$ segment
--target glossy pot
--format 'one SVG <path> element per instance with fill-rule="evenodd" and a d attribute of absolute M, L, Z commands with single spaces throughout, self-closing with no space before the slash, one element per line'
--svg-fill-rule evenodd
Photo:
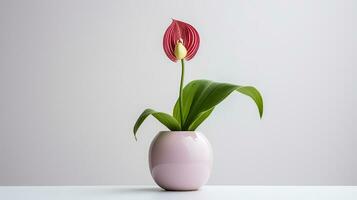
<path fill-rule="evenodd" d="M 197 190 L 208 181 L 211 172 L 212 162 L 212 152 L 210 143 L 202 133 L 194 131 L 161 131 L 156 135 L 151 144 L 149 154 L 149 162 L 151 174 L 156 183 L 165 190 Z"/>

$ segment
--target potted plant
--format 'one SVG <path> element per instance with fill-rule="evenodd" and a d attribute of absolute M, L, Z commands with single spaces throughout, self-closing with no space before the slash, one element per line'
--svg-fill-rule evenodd
<path fill-rule="evenodd" d="M 159 112 L 152 109 L 147 109 L 140 115 L 135 124 L 133 132 L 136 140 L 138 129 L 145 119 L 150 115 L 154 117 L 169 129 L 169 131 L 160 131 L 153 140 L 150 147 L 149 154 L 149 162 L 151 174 L 156 183 L 161 187 L 167 190 L 196 190 L 206 183 L 210 175 L 212 163 L 212 152 L 210 144 L 206 137 L 201 133 L 196 130 L 203 121 L 208 118 L 217 105 L 222 101 L 230 94 L 235 91 L 248 96 L 252 98 L 258 107 L 260 117 L 262 117 L 263 111 L 263 100 L 258 90 L 251 86 L 243 86 L 227 83 L 221 83 L 208 80 L 194 80 L 190 82 L 184 87 L 184 80 L 185 60 L 188 61 L 194 57 L 199 47 L 200 42 L 200 38 L 198 33 L 194 27 L 187 23 L 173 19 L 173 21 L 164 34 L 163 41 L 163 48 L 168 58 L 174 62 L 180 61 L 182 71 L 178 98 L 174 106 L 172 115 L 163 112 Z"/>

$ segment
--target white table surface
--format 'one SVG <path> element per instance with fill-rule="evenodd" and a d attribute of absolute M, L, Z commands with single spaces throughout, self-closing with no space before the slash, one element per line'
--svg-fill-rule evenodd
<path fill-rule="evenodd" d="M 155 186 L 19 186 L 0 186 L 0 200 L 55 200 L 59 199 L 72 200 L 80 200 L 84 199 L 89 200 L 107 200 L 116 199 L 135 200 L 139 199 L 172 200 L 180 199 L 195 200 L 212 200 L 210 199 L 225 200 L 233 199 L 236 200 L 268 200 L 357 200 L 357 186 L 232 186 L 205 186 L 198 191 L 182 192 L 167 192 Z"/>

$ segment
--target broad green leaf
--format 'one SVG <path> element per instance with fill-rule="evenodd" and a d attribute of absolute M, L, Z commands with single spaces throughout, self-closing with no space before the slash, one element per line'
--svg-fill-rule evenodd
<path fill-rule="evenodd" d="M 214 107 L 210 109 L 201 113 L 190 125 L 188 129 L 188 131 L 195 131 L 198 126 L 211 114 L 214 109 Z"/>
<path fill-rule="evenodd" d="M 193 130 L 196 128 L 209 116 L 210 112 L 204 113 L 212 109 L 222 101 L 230 94 L 234 91 L 237 91 L 250 97 L 254 100 L 257 106 L 259 111 L 260 117 L 262 117 L 263 111 L 263 101 L 261 96 L 259 92 L 254 87 L 248 86 L 242 86 L 225 83 L 221 83 L 204 80 L 194 80 L 187 85 L 184 89 L 183 94 L 183 102 L 184 106 L 183 113 L 183 118 L 184 122 L 181 130 Z M 177 120 L 179 117 L 178 101 L 177 100 L 174 110 L 174 116 Z"/>
<path fill-rule="evenodd" d="M 181 124 L 184 124 L 188 115 L 192 105 L 202 93 L 212 82 L 213 81 L 205 80 L 200 80 L 200 83 L 197 83 L 197 81 L 192 81 L 184 87 L 183 92 L 183 121 L 185 121 Z M 178 121 L 181 125 L 179 100 L 177 100 L 175 106 L 174 105 L 173 115 L 177 121 Z"/>
<path fill-rule="evenodd" d="M 158 112 L 152 109 L 146 109 L 139 117 L 136 122 L 133 130 L 135 139 L 137 139 L 136 134 L 138 129 L 146 118 L 150 115 L 154 116 L 157 120 L 158 120 L 170 130 L 173 131 L 181 130 L 180 124 L 178 122 L 174 117 L 168 114 L 162 112 Z"/>
<path fill-rule="evenodd" d="M 237 91 L 250 97 L 254 100 L 258 108 L 260 117 L 261 119 L 263 115 L 263 100 L 261 95 L 257 89 L 251 86 L 241 86 L 236 89 Z"/>

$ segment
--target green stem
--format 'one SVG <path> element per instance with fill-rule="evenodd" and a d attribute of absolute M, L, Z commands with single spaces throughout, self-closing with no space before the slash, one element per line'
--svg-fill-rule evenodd
<path fill-rule="evenodd" d="M 179 97 L 179 102 L 180 112 L 181 130 L 183 130 L 183 124 L 184 126 L 183 117 L 183 102 L 182 97 L 183 99 L 182 94 L 183 90 L 184 76 L 184 59 L 181 59 L 181 67 L 182 65 L 181 76 L 180 86 Z"/>

